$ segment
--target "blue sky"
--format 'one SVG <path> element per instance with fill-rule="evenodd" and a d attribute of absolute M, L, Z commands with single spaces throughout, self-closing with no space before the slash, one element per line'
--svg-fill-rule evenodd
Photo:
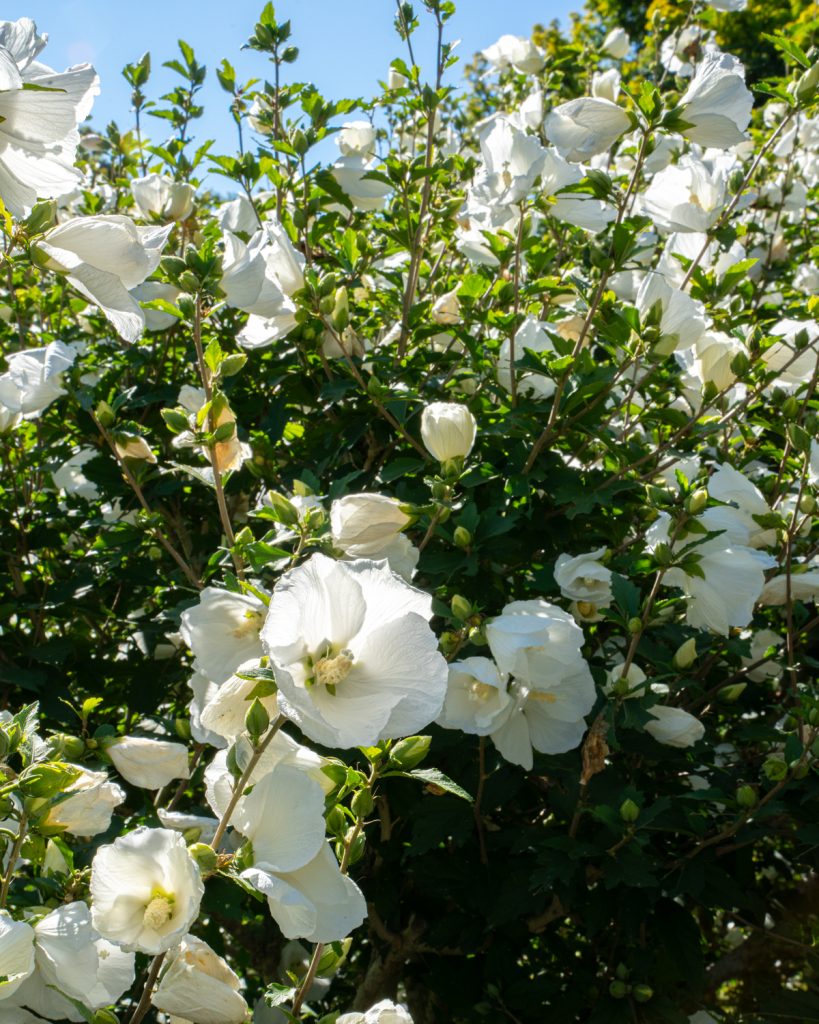
<path fill-rule="evenodd" d="M 131 127 L 129 88 L 121 76 L 122 67 L 150 50 L 154 69 L 146 92 L 153 99 L 168 89 L 177 76 L 160 65 L 177 54 L 176 40 L 181 37 L 194 47 L 198 60 L 209 67 L 204 93 L 205 117 L 196 127 L 197 142 L 216 137 L 214 152 L 235 152 L 235 134 L 227 109 L 227 96 L 219 87 L 213 71 L 224 56 L 233 64 L 241 81 L 254 77 L 264 79 L 269 68 L 264 55 L 240 49 L 250 34 L 264 0 L 46 0 L 5 3 L 2 16 L 8 19 L 30 16 L 50 38 L 42 59 L 58 69 L 89 60 L 101 77 L 101 94 L 96 101 L 91 122 L 100 127 L 113 118 L 124 129 Z M 389 0 L 282 0 L 275 4 L 278 19 L 291 18 L 294 44 L 300 47 L 299 61 L 290 69 L 291 81 L 312 81 L 326 97 L 336 98 L 374 95 L 393 58 L 407 55 L 392 26 L 394 4 Z M 526 35 L 536 21 L 565 20 L 569 10 L 579 7 L 583 0 L 459 0 L 457 13 L 449 24 L 449 39 L 462 39 L 457 51 L 464 62 L 503 33 Z M 435 51 L 432 33 L 418 30 L 415 59 L 427 67 Z M 165 133 L 165 122 L 146 118 L 153 140 L 161 141 Z M 456 82 L 462 73 L 458 64 L 449 73 Z M 422 27 L 431 20 L 422 16 Z"/>

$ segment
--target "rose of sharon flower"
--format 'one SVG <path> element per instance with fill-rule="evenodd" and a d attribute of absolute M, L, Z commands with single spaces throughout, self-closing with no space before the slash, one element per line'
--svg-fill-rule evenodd
<path fill-rule="evenodd" d="M 753 96 L 746 87 L 744 67 L 737 58 L 725 53 L 707 53 L 700 63 L 688 88 L 681 98 L 676 111 L 688 127 L 679 129 L 689 140 L 705 147 L 727 149 L 745 140 L 753 103 Z"/>
<path fill-rule="evenodd" d="M 334 501 L 331 506 L 330 518 L 333 543 L 345 553 L 359 557 L 371 557 L 379 555 L 383 550 L 411 521 L 411 517 L 404 511 L 399 501 L 386 495 L 361 493 L 348 495 Z"/>
<path fill-rule="evenodd" d="M 293 720 L 310 739 L 331 747 L 372 746 L 381 740 L 414 734 L 435 719 L 441 710 L 446 689 L 447 668 L 428 623 L 432 616 L 431 598 L 392 573 L 385 562 L 362 560 L 341 563 L 318 554 L 283 576 L 274 590 L 261 636 L 277 677 L 279 710 Z"/>
<path fill-rule="evenodd" d="M 144 312 L 129 290 L 143 283 L 157 268 L 172 227 L 138 226 L 128 217 L 119 215 L 98 215 L 73 218 L 49 230 L 36 244 L 35 250 L 47 268 L 65 274 L 72 285 L 90 301 L 98 305 L 119 335 L 127 342 L 136 342 L 143 332 L 146 322 Z"/>
<path fill-rule="evenodd" d="M 253 699 L 251 695 L 258 687 L 258 680 L 251 678 L 242 678 L 242 673 L 257 667 L 258 661 L 252 660 L 238 667 L 237 672 L 226 682 L 217 688 L 207 701 L 201 711 L 200 722 L 203 728 L 227 740 L 232 740 L 245 730 L 245 718 Z M 275 693 L 259 698 L 271 719 L 275 718 L 277 711 L 277 701 Z"/>
<path fill-rule="evenodd" d="M 57 827 L 75 835 L 94 836 L 107 830 L 111 822 L 113 810 L 125 800 L 125 792 L 116 784 L 110 781 L 106 773 L 81 769 L 79 775 L 65 791 L 64 798 L 54 804 L 50 809 L 44 823 L 50 827 Z"/>
<path fill-rule="evenodd" d="M 37 418 L 55 399 L 67 393 L 62 385 L 62 376 L 73 364 L 77 355 L 77 351 L 60 341 L 54 341 L 43 347 L 24 350 L 7 355 L 8 370 L 0 380 L 17 388 L 17 411 L 25 418 Z"/>
<path fill-rule="evenodd" d="M 645 724 L 644 728 L 654 739 L 663 744 L 680 748 L 684 748 L 692 745 L 704 736 L 705 729 L 701 722 L 694 716 L 680 708 L 658 705 L 649 709 L 648 713 L 652 715 L 654 720 Z"/>
<path fill-rule="evenodd" d="M 242 1024 L 247 1017 L 248 1007 L 239 990 L 241 981 L 224 959 L 216 954 L 205 942 L 189 934 L 169 953 L 157 987 L 150 1000 L 157 1009 L 196 1024 Z"/>
<path fill-rule="evenodd" d="M 511 602 L 487 627 L 487 639 L 499 670 L 514 676 L 515 681 L 510 688 L 516 699 L 515 709 L 502 726 L 491 734 L 494 744 L 506 759 L 529 770 L 533 767 L 533 749 L 545 753 L 561 753 L 578 746 L 587 727 L 583 717 L 591 711 L 596 698 L 594 683 L 588 665 L 580 653 L 584 640 L 583 632 L 568 613 L 542 599 Z"/>
<path fill-rule="evenodd" d="M 104 750 L 106 755 L 123 778 L 132 785 L 152 790 L 161 789 L 173 779 L 189 779 L 188 751 L 184 745 L 170 741 L 154 739 L 148 737 L 126 736 L 114 739 L 105 745 Z"/>
<path fill-rule="evenodd" d="M 629 50 L 631 43 L 627 31 L 621 27 L 616 27 L 609 31 L 604 40 L 601 49 L 603 53 L 615 59 L 620 59 L 626 56 Z"/>
<path fill-rule="evenodd" d="M 252 771 L 247 784 L 253 787 L 279 765 L 297 769 L 319 785 L 325 794 L 334 789 L 334 784 L 326 773 L 321 770 L 330 762 L 309 748 L 298 743 L 282 731 L 278 731 L 265 749 Z M 208 766 L 204 775 L 206 799 L 214 814 L 221 818 L 227 811 L 232 796 L 235 780 L 227 766 L 227 750 L 219 750 Z M 236 816 L 235 809 L 229 823 L 234 823 Z"/>
<path fill-rule="evenodd" d="M 241 877 L 266 897 L 271 915 L 287 939 L 303 938 L 313 943 L 338 941 L 344 938 L 363 921 L 366 915 L 366 903 L 363 895 L 353 881 L 341 872 L 329 842 L 324 842 L 317 855 L 304 866 L 288 872 L 271 870 L 263 861 L 242 872 Z"/>
<path fill-rule="evenodd" d="M 45 1018 L 78 1021 L 86 1019 L 68 999 L 79 1002 L 88 1010 L 93 1011 L 116 1002 L 134 981 L 134 953 L 126 952 L 99 936 L 92 926 L 91 914 L 85 902 L 75 901 L 59 907 L 38 921 L 34 928 L 35 972 L 20 986 L 12 1002 L 26 1007 Z"/>
<path fill-rule="evenodd" d="M 247 661 L 260 659 L 263 653 L 259 634 L 264 619 L 265 605 L 256 598 L 208 586 L 200 592 L 198 604 L 186 609 L 181 616 L 180 634 L 195 656 L 194 667 L 214 683 L 221 684 L 227 681 L 241 664 Z"/>
<path fill-rule="evenodd" d="M 385 998 L 371 1007 L 366 1013 L 354 1012 L 343 1014 L 337 1018 L 336 1024 L 413 1024 L 412 1018 L 406 1008 L 401 1004 L 396 1004 Z"/>
<path fill-rule="evenodd" d="M 498 39 L 495 43 L 483 50 L 482 54 L 491 65 L 500 70 L 510 66 L 523 73 L 535 73 L 543 67 L 544 59 L 542 54 L 529 38 L 505 34 Z"/>
<path fill-rule="evenodd" d="M 632 122 L 627 112 L 614 103 L 602 98 L 582 97 L 559 105 L 548 114 L 544 123 L 544 130 L 548 139 L 557 149 L 562 157 L 572 162 L 582 162 L 595 155 L 610 149 L 614 144 L 631 126 Z"/>
<path fill-rule="evenodd" d="M 0 911 L 0 962 L 3 972 L 0 976 L 0 1001 L 4 1001 L 15 993 L 29 975 L 33 972 L 35 964 L 34 951 L 34 930 L 26 923 L 13 920 L 6 911 Z"/>
<path fill-rule="evenodd" d="M 295 767 L 279 764 L 256 783 L 249 794 L 240 799 L 231 822 L 252 844 L 255 862 L 263 862 L 271 871 L 288 872 L 304 866 L 315 857 L 325 842 L 324 795 L 322 788 L 304 772 Z"/>
<path fill-rule="evenodd" d="M 474 444 L 477 428 L 477 424 L 473 415 L 465 406 L 455 403 L 435 402 L 425 407 L 422 414 L 421 431 L 423 442 L 430 454 L 440 462 L 456 459 L 464 459 L 469 455 Z"/>
<path fill-rule="evenodd" d="M 100 935 L 126 950 L 156 954 L 166 951 L 179 942 L 197 918 L 204 888 L 197 866 L 189 856 L 183 835 L 167 829 L 141 827 L 99 848 L 93 860 L 90 886 L 93 924 Z"/>
<path fill-rule="evenodd" d="M 681 588 L 687 597 L 686 620 L 692 627 L 711 630 L 726 637 L 732 627 L 746 627 L 751 620 L 755 603 L 761 595 L 765 581 L 764 570 L 776 564 L 774 559 L 750 547 L 750 532 L 738 510 L 726 506 L 708 509 L 696 518 L 709 531 L 720 535 L 699 544 L 695 551 L 700 556 L 699 567 L 704 576 L 688 575 L 680 568 L 669 569 L 663 578 L 663 585 Z M 661 514 L 646 534 L 651 549 L 661 542 L 668 543 L 670 518 L 666 512 Z"/>
<path fill-rule="evenodd" d="M 515 699 L 507 690 L 508 677 L 500 672 L 493 660 L 483 657 L 471 657 L 459 662 L 454 662 L 449 665 L 448 687 L 443 709 L 437 721 L 443 728 L 458 729 L 471 735 L 488 735 L 500 727 L 511 715 L 515 709 Z"/>
<path fill-rule="evenodd" d="M 189 183 L 177 182 L 165 175 L 152 173 L 143 177 L 132 179 L 131 188 L 138 211 L 144 219 L 156 218 L 182 221 L 189 217 L 193 209 L 195 190 Z"/>
<path fill-rule="evenodd" d="M 89 114 L 94 97 L 99 91 L 99 81 L 93 67 L 88 64 L 77 65 L 60 74 L 35 59 L 46 44 L 46 37 L 38 35 L 35 23 L 26 17 L 14 22 L 0 21 L 0 197 L 12 216 L 20 218 L 27 216 L 38 199 L 56 198 L 72 192 L 82 181 L 81 172 L 73 166 L 79 138 L 76 127 Z"/>
<path fill-rule="evenodd" d="M 554 576 L 563 596 L 573 601 L 605 608 L 609 606 L 612 600 L 611 579 L 611 571 L 604 566 L 600 560 L 605 554 L 607 548 L 603 547 L 587 554 L 573 557 L 567 554 L 561 554 L 555 564 Z"/>

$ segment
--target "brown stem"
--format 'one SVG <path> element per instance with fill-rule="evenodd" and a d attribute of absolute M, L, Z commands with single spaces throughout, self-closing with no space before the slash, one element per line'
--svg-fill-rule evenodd
<path fill-rule="evenodd" d="M 246 768 L 234 787 L 230 800 L 226 809 L 220 820 L 210 845 L 215 849 L 217 849 L 230 822 L 231 817 L 239 800 L 247 785 L 253 771 L 265 750 L 286 719 L 281 713 L 273 722 L 265 735 L 261 738 L 250 759 Z"/>
<path fill-rule="evenodd" d="M 129 1024 L 138 1024 L 142 1021 L 149 1009 L 154 986 L 166 954 L 163 952 L 154 958 L 147 976 L 141 997 L 128 1023 Z"/>
<path fill-rule="evenodd" d="M 225 497 L 221 473 L 214 445 L 208 445 L 208 453 L 212 468 L 217 502 L 222 528 L 231 551 L 231 556 L 238 579 L 244 579 L 244 566 L 240 555 L 235 549 L 235 537 Z M 201 297 L 197 295 L 195 305 L 193 336 L 199 372 L 208 404 L 212 399 L 212 381 L 205 361 L 201 335 Z M 216 430 L 211 411 L 209 407 L 207 422 L 209 432 Z"/>
<path fill-rule="evenodd" d="M 2 886 L 0 886 L 0 909 L 4 908 L 6 904 L 9 889 L 21 848 L 25 837 L 27 825 L 27 817 L 24 812 L 20 817 L 18 834 L 10 853 L 8 867 L 2 881 Z"/>
<path fill-rule="evenodd" d="M 153 511 L 149 505 L 141 488 L 123 457 L 119 453 L 110 435 L 93 412 L 92 418 L 114 456 L 117 460 L 123 473 L 144 511 L 153 516 Z M 194 571 L 162 531 L 157 528 L 151 528 L 151 534 L 173 559 L 191 584 L 198 589 L 202 589 L 203 584 Z"/>

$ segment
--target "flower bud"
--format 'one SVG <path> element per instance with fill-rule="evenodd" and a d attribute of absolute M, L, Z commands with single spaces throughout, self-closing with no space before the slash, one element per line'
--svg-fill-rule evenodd
<path fill-rule="evenodd" d="M 807 762 L 799 759 L 790 762 L 789 769 L 793 778 L 800 780 L 805 778 L 810 770 Z"/>
<path fill-rule="evenodd" d="M 97 406 L 95 412 L 96 417 L 100 424 L 105 428 L 110 428 L 116 420 L 116 414 L 108 403 L 104 401 L 100 401 Z"/>
<path fill-rule="evenodd" d="M 722 687 L 718 692 L 718 698 L 725 703 L 731 703 L 739 699 L 739 698 L 746 688 L 747 684 L 743 683 L 738 683 Z"/>
<path fill-rule="evenodd" d="M 198 842 L 188 846 L 188 853 L 197 864 L 203 874 L 210 873 L 216 869 L 218 857 L 216 851 L 208 844 Z"/>
<path fill-rule="evenodd" d="M 463 549 L 467 549 L 472 542 L 472 535 L 469 530 L 461 526 L 457 526 L 454 531 L 453 537 L 453 541 L 456 547 Z"/>
<path fill-rule="evenodd" d="M 357 818 L 365 818 L 372 812 L 374 804 L 372 794 L 369 789 L 362 789 L 355 793 L 351 802 L 351 809 Z"/>
<path fill-rule="evenodd" d="M 192 737 L 190 719 L 177 717 L 174 723 L 174 730 L 177 736 L 184 741 L 189 741 Z"/>
<path fill-rule="evenodd" d="M 680 670 L 689 668 L 696 661 L 697 655 L 696 640 L 692 637 L 687 640 L 678 648 L 673 657 L 673 667 Z"/>
<path fill-rule="evenodd" d="M 114 436 L 114 446 L 119 457 L 156 463 L 157 459 L 144 438 L 137 435 L 123 432 Z"/>
<path fill-rule="evenodd" d="M 336 804 L 328 813 L 326 817 L 327 828 L 330 833 L 336 836 L 342 835 L 347 825 L 347 818 L 342 809 Z"/>
<path fill-rule="evenodd" d="M 609 988 L 609 992 L 612 998 L 619 999 L 625 998 L 631 990 L 631 986 L 621 980 L 615 980 L 610 983 Z"/>
<path fill-rule="evenodd" d="M 245 727 L 255 745 L 268 728 L 270 723 L 269 713 L 257 696 L 253 701 L 245 716 Z"/>
<path fill-rule="evenodd" d="M 348 862 L 351 865 L 357 862 L 363 855 L 366 843 L 366 838 L 362 830 L 356 837 L 353 826 L 348 831 L 345 838 L 345 842 L 349 851 Z"/>
<path fill-rule="evenodd" d="M 749 810 L 757 804 L 757 796 L 756 792 L 752 786 L 745 784 L 737 788 L 735 794 L 735 798 L 739 806 Z"/>
<path fill-rule="evenodd" d="M 410 770 L 414 768 L 424 760 L 428 753 L 432 737 L 426 736 L 412 736 L 401 740 L 390 750 L 390 762 L 404 770 Z"/>
<path fill-rule="evenodd" d="M 330 317 L 333 324 L 337 331 L 342 331 L 349 325 L 349 301 L 346 287 L 342 286 L 336 292 L 333 308 Z"/>
<path fill-rule="evenodd" d="M 640 813 L 640 808 L 634 801 L 629 798 L 624 801 L 621 805 L 619 811 L 621 819 L 627 823 L 632 823 L 636 821 Z"/>
<path fill-rule="evenodd" d="M 708 491 L 704 488 L 699 488 L 690 494 L 686 502 L 686 511 L 691 515 L 695 515 L 703 510 L 707 504 L 708 500 Z"/>
<path fill-rule="evenodd" d="M 119 1024 L 119 1019 L 111 1009 L 105 1008 L 96 1011 L 93 1016 L 92 1020 L 92 1024 Z"/>
<path fill-rule="evenodd" d="M 633 635 L 641 632 L 643 627 L 642 619 L 636 616 L 629 619 L 627 625 L 628 632 Z"/>
<path fill-rule="evenodd" d="M 799 503 L 799 510 L 806 515 L 812 515 L 816 509 L 817 504 L 815 499 L 811 494 L 805 493 L 801 497 Z"/>
<path fill-rule="evenodd" d="M 816 62 L 813 66 L 803 73 L 797 81 L 794 90 L 794 97 L 801 103 L 809 103 L 814 99 L 819 88 L 819 62 Z"/>
<path fill-rule="evenodd" d="M 642 1003 L 647 1002 L 653 997 L 653 990 L 650 986 L 643 984 L 633 986 L 632 995 L 635 1001 Z"/>
<path fill-rule="evenodd" d="M 469 619 L 472 614 L 472 605 L 467 599 L 457 594 L 452 597 L 450 605 L 454 618 L 460 621 L 465 621 Z"/>
<path fill-rule="evenodd" d="M 421 432 L 424 444 L 431 455 L 440 462 L 466 458 L 470 453 L 474 444 L 477 426 L 474 416 L 465 406 L 454 403 L 434 402 L 425 408 L 422 415 Z"/>
<path fill-rule="evenodd" d="M 763 764 L 762 769 L 763 774 L 769 781 L 776 782 L 780 781 L 786 777 L 788 770 L 787 763 L 778 756 L 768 757 Z"/>

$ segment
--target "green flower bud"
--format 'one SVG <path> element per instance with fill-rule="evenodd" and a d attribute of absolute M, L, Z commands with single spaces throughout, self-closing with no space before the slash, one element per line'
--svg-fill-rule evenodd
<path fill-rule="evenodd" d="M 650 986 L 643 984 L 633 986 L 632 995 L 635 1001 L 642 1003 L 647 1002 L 653 997 L 653 990 Z"/>
<path fill-rule="evenodd" d="M 356 817 L 362 819 L 367 817 L 373 810 L 374 803 L 372 794 L 369 789 L 361 789 L 353 797 L 351 803 L 351 808 Z"/>
<path fill-rule="evenodd" d="M 689 668 L 696 661 L 697 655 L 696 640 L 692 637 L 685 641 L 677 650 L 674 655 L 672 660 L 674 668 L 681 670 Z"/>
<path fill-rule="evenodd" d="M 188 853 L 197 864 L 201 872 L 205 874 L 212 872 L 216 869 L 218 859 L 216 851 L 208 844 L 197 842 L 188 847 Z"/>
<path fill-rule="evenodd" d="M 116 414 L 110 405 L 104 401 L 98 403 L 95 412 L 96 418 L 103 427 L 107 429 L 111 427 L 116 422 Z"/>
<path fill-rule="evenodd" d="M 806 515 L 812 515 L 816 509 L 816 499 L 811 495 L 805 492 L 801 497 L 799 503 L 799 508 L 802 513 Z"/>
<path fill-rule="evenodd" d="M 184 741 L 188 741 L 192 738 L 192 734 L 190 720 L 186 718 L 176 717 L 174 725 L 175 731 L 177 736 Z"/>
<path fill-rule="evenodd" d="M 735 798 L 739 806 L 746 809 L 751 809 L 757 804 L 757 796 L 756 792 L 752 786 L 746 784 L 738 787 L 735 793 Z"/>
<path fill-rule="evenodd" d="M 622 820 L 627 823 L 632 823 L 636 821 L 640 813 L 640 808 L 631 798 L 624 800 L 620 807 L 619 813 Z"/>
<path fill-rule="evenodd" d="M 762 767 L 762 772 L 769 781 L 776 782 L 780 781 L 786 777 L 788 770 L 786 762 L 777 756 L 767 758 Z"/>
<path fill-rule="evenodd" d="M 814 99 L 819 88 L 819 61 L 813 65 L 813 66 L 803 73 L 797 81 L 793 93 L 798 102 L 807 104 Z"/>
<path fill-rule="evenodd" d="M 706 488 L 699 488 L 689 495 L 686 502 L 686 511 L 691 515 L 695 515 L 704 509 L 707 504 L 709 495 Z"/>
<path fill-rule="evenodd" d="M 810 769 L 808 762 L 798 759 L 790 763 L 789 767 L 792 777 L 798 780 L 804 779 L 807 775 Z"/>
<path fill-rule="evenodd" d="M 279 521 L 286 525 L 296 525 L 299 520 L 298 511 L 288 499 L 282 495 L 271 490 L 267 492 L 267 499 L 274 510 Z"/>
<path fill-rule="evenodd" d="M 116 1014 L 111 1009 L 106 1008 L 95 1011 L 92 1020 L 92 1024 L 119 1024 L 119 1020 Z"/>
<path fill-rule="evenodd" d="M 348 325 L 350 320 L 349 311 L 349 301 L 346 287 L 343 286 L 336 290 L 334 305 L 330 317 L 334 327 L 338 331 L 343 331 Z"/>
<path fill-rule="evenodd" d="M 457 526 L 454 531 L 453 537 L 453 541 L 456 547 L 463 549 L 467 549 L 472 544 L 472 534 L 465 528 L 461 526 Z"/>
<path fill-rule="evenodd" d="M 248 733 L 254 742 L 254 745 L 268 728 L 270 723 L 268 711 L 257 697 L 253 701 L 245 716 L 245 726 Z"/>
<path fill-rule="evenodd" d="M 345 840 L 349 850 L 348 863 L 351 865 L 357 862 L 363 854 L 366 844 L 366 838 L 362 830 L 354 839 L 354 829 L 351 827 L 348 831 Z"/>
<path fill-rule="evenodd" d="M 610 983 L 609 988 L 609 992 L 612 998 L 619 999 L 625 998 L 631 992 L 631 986 L 625 982 L 620 980 L 615 980 Z"/>
<path fill-rule="evenodd" d="M 65 733 L 56 733 L 50 739 L 50 744 L 55 753 L 65 758 L 69 761 L 74 761 L 80 758 L 86 750 L 86 744 L 82 739 Z M 6 733 L 0 733 L 0 757 L 4 756 L 5 751 L 2 751 L 2 737 L 5 736 L 8 741 Z"/>
<path fill-rule="evenodd" d="M 460 595 L 456 594 L 451 599 L 450 605 L 454 618 L 460 621 L 467 621 L 472 614 L 472 605 L 467 599 Z"/>
<path fill-rule="evenodd" d="M 412 736 L 401 740 L 390 750 L 390 763 L 403 770 L 410 770 L 422 762 L 427 756 L 431 742 L 431 736 Z"/>
<path fill-rule="evenodd" d="M 341 836 L 347 825 L 347 818 L 342 809 L 336 804 L 328 813 L 326 817 L 327 828 L 330 833 L 336 836 Z"/>
<path fill-rule="evenodd" d="M 738 683 L 722 687 L 718 692 L 718 697 L 722 702 L 729 703 L 736 702 L 747 687 L 747 683 Z"/>
<path fill-rule="evenodd" d="M 627 625 L 628 632 L 633 635 L 640 633 L 643 627 L 642 619 L 636 616 L 629 619 Z"/>

